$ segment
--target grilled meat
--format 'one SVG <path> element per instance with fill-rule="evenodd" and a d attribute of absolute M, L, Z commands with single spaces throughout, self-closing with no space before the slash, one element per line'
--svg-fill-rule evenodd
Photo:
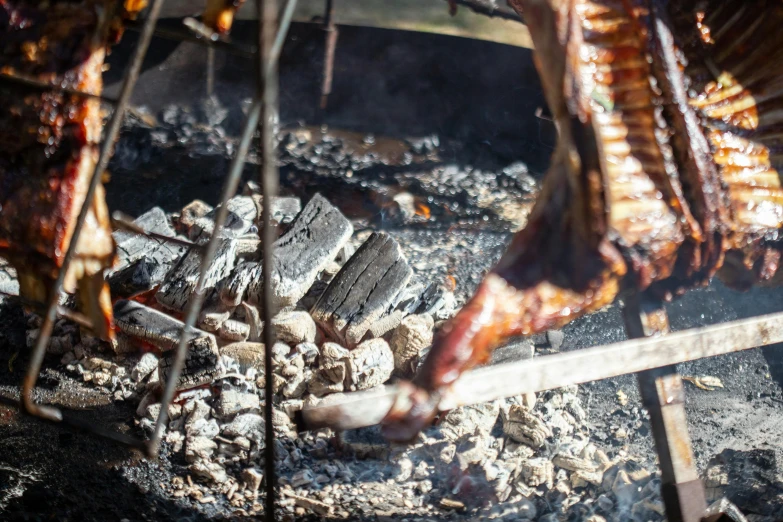
<path fill-rule="evenodd" d="M 22 296 L 32 300 L 45 301 L 68 248 L 97 160 L 102 127 L 100 100 L 96 98 L 7 84 L 0 89 L 4 105 L 0 109 L 0 255 L 17 268 Z M 56 87 L 99 95 L 102 89 L 102 70 L 108 42 L 118 36 L 119 16 L 133 16 L 145 3 L 131 0 L 124 6 L 109 0 L 85 0 L 50 3 L 37 0 L 0 0 L 0 72 L 13 77 L 31 79 Z M 100 186 L 94 198 L 77 246 L 76 255 L 65 278 L 65 290 L 72 293 L 78 285 L 81 305 L 91 317 L 98 333 L 105 337 L 110 333 L 111 309 L 108 287 L 103 282 L 102 271 L 113 263 L 114 247 L 103 190 Z"/>
<path fill-rule="evenodd" d="M 414 382 L 398 400 L 384 422 L 384 434 L 395 440 L 409 440 L 434 417 L 440 392 L 456 380 L 461 372 L 486 361 L 491 350 L 508 336 L 527 335 L 559 326 L 613 301 L 622 289 L 645 290 L 669 299 L 691 287 L 707 283 L 715 273 L 737 288 L 780 279 L 780 228 L 783 223 L 783 194 L 776 164 L 783 134 L 781 100 L 783 73 L 768 64 L 770 55 L 780 55 L 780 36 L 774 31 L 783 10 L 771 2 L 746 3 L 740 8 L 728 0 L 670 3 L 664 0 L 508 0 L 525 17 L 535 45 L 537 69 L 560 136 L 540 197 L 529 221 L 465 307 L 442 329 Z"/>

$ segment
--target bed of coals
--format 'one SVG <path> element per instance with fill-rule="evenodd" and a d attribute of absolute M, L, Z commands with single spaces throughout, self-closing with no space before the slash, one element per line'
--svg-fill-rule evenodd
<path fill-rule="evenodd" d="M 355 234 L 350 221 L 326 199 L 317 195 L 303 205 L 297 198 L 283 197 L 273 201 L 273 216 L 280 231 L 274 268 L 278 313 L 273 320 L 278 342 L 273 348 L 275 446 L 283 512 L 295 516 L 429 519 L 486 517 L 513 520 L 663 520 L 658 480 L 621 447 L 628 429 L 618 425 L 604 444 L 592 440 L 585 408 L 576 386 L 453 410 L 410 445 L 388 444 L 374 427 L 337 434 L 328 429 L 298 434 L 292 419 L 297 411 L 327 395 L 368 389 L 413 374 L 430 346 L 434 330 L 455 312 L 455 296 L 442 285 L 417 279 L 393 235 L 368 231 Z M 169 416 L 163 451 L 175 467 L 166 491 L 173 499 L 222 507 L 237 515 L 262 513 L 264 406 L 263 327 L 258 309 L 261 299 L 259 216 L 264 202 L 250 182 L 242 194 L 228 201 L 229 217 L 216 258 L 208 269 L 208 296 L 188 348 L 188 357 Z M 155 208 L 136 218 L 132 226 L 149 234 L 115 231 L 120 260 L 108 278 L 115 298 L 116 338 L 112 344 L 99 341 L 63 319 L 58 322 L 49 348 L 69 373 L 110 392 L 114 400 L 135 404 L 137 432 L 150 434 L 160 411 L 159 397 L 182 326 L 180 320 L 198 278 L 201 248 L 214 229 L 215 208 L 196 200 L 174 215 Z M 563 333 L 554 331 L 535 338 L 520 340 L 498 352 L 500 360 L 521 359 L 560 348 Z M 39 317 L 28 315 L 28 345 L 38 336 Z M 15 292 L 12 268 L 3 267 L 4 292 Z M 644 413 L 635 408 L 639 424 Z"/>

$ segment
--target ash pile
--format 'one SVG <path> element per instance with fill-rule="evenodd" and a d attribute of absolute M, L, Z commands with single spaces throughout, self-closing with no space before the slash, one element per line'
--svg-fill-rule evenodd
<path fill-rule="evenodd" d="M 208 270 L 208 292 L 170 410 L 163 455 L 175 473 L 162 490 L 176 501 L 235 515 L 259 515 L 262 511 L 265 381 L 273 378 L 276 466 L 281 476 L 281 510 L 295 516 L 372 517 L 381 520 L 473 519 L 477 516 L 506 520 L 581 521 L 664 520 L 658 479 L 622 448 L 627 429 L 618 426 L 605 446 L 593 437 L 577 386 L 453 410 L 410 445 L 387 444 L 375 427 L 336 434 L 328 430 L 298 434 L 293 421 L 296 412 L 328 395 L 363 390 L 414 374 L 432 341 L 434 330 L 455 311 L 455 296 L 439 285 L 418 280 L 394 238 L 386 233 L 354 232 L 352 225 L 326 198 L 316 195 L 303 207 L 297 198 L 274 199 L 272 213 L 280 232 L 274 262 L 277 343 L 273 348 L 274 374 L 264 375 L 260 305 L 262 301 L 261 243 L 258 232 L 263 200 L 249 183 L 242 195 L 228 201 L 229 219 L 220 239 L 219 253 Z M 63 319 L 58 322 L 49 349 L 73 376 L 108 390 L 116 401 L 136 402 L 137 430 L 150 433 L 160 410 L 159 398 L 183 328 L 180 318 L 194 290 L 200 266 L 200 249 L 214 229 L 215 209 L 197 200 L 171 216 L 156 207 L 133 221 L 148 234 L 115 231 L 120 260 L 108 277 L 115 299 L 116 341 L 111 345 L 98 341 Z M 559 331 L 521 341 L 498 351 L 495 361 L 533 357 L 535 351 L 556 351 L 563 338 Z M 39 317 L 26 316 L 28 345 L 37 339 Z M 5 293 L 17 291 L 12 270 L 0 267 Z"/>

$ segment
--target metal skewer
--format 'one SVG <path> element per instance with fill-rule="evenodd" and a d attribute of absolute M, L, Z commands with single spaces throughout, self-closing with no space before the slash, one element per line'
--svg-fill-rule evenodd
<path fill-rule="evenodd" d="M 440 411 L 446 411 L 459 407 L 535 392 L 641 372 L 652 369 L 783 342 L 783 312 L 749 319 L 677 332 L 661 337 L 637 339 L 564 353 L 544 356 L 520 362 L 482 368 L 464 374 L 441 400 Z M 346 430 L 378 424 L 387 413 L 398 391 L 398 385 L 389 385 L 361 392 L 330 395 L 316 405 L 305 408 L 301 413 L 301 429 L 328 427 L 337 430 Z"/>

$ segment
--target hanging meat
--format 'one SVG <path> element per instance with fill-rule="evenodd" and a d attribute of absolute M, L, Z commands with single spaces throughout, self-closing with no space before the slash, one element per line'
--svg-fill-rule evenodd
<path fill-rule="evenodd" d="M 17 270 L 22 296 L 33 301 L 46 302 L 69 245 L 97 160 L 102 127 L 100 100 L 95 97 L 64 93 L 56 88 L 78 91 L 97 96 L 102 92 L 102 71 L 108 44 L 119 36 L 121 18 L 134 16 L 146 4 L 142 1 L 131 0 L 125 5 L 109 0 L 88 0 L 57 2 L 38 0 L 0 0 L 0 73 L 22 80 L 32 80 L 52 86 L 52 91 L 4 82 L 0 94 L 3 104 L 0 108 L 0 257 L 6 258 Z M 101 273 L 114 262 L 114 247 L 103 190 L 100 186 L 92 201 L 87 202 L 90 209 L 64 284 L 66 292 L 78 291 L 80 305 L 91 317 L 97 333 L 105 337 L 110 333 L 111 306 L 108 288 Z"/>
<path fill-rule="evenodd" d="M 538 200 L 524 229 L 517 233 L 506 253 L 480 284 L 473 298 L 439 333 L 419 373 L 388 414 L 382 429 L 391 440 L 410 440 L 435 417 L 440 393 L 451 385 L 463 371 L 487 361 L 492 349 L 509 336 L 528 335 L 556 328 L 612 302 L 624 290 L 647 291 L 668 299 L 692 287 L 706 284 L 716 274 L 732 287 L 779 283 L 783 197 L 778 169 L 783 148 L 783 71 L 777 64 L 783 55 L 783 36 L 776 30 L 783 20 L 783 6 L 778 2 L 627 0 L 508 0 L 527 22 L 535 47 L 535 59 L 544 92 L 560 136 Z"/>

